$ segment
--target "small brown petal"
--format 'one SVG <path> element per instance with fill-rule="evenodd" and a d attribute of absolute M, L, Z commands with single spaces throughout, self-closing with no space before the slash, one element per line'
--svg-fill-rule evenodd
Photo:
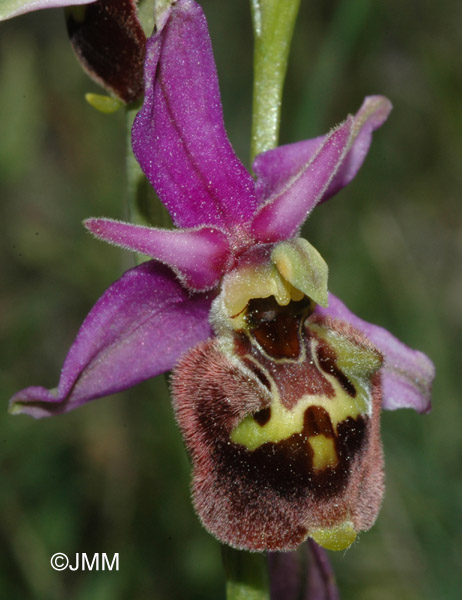
<path fill-rule="evenodd" d="M 92 78 L 103 87 L 127 103 L 133 102 L 143 95 L 143 66 L 145 54 L 146 38 L 137 16 L 135 0 L 100 0 L 85 7 L 77 7 L 66 9 L 66 20 L 69 36 L 75 52 L 83 67 Z"/>

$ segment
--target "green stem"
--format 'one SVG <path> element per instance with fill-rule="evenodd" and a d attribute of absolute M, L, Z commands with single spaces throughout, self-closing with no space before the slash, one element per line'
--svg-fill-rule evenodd
<path fill-rule="evenodd" d="M 226 546 L 222 546 L 222 552 L 223 560 L 226 576 L 226 600 L 270 600 L 269 584 L 266 554 L 245 552 L 236 550 Z"/>
<path fill-rule="evenodd" d="M 294 26 L 301 0 L 251 0 L 251 4 L 254 34 L 254 73 L 251 160 L 259 153 L 275 147 L 278 143 L 282 98 L 283 85 L 286 73 L 290 45 Z"/>

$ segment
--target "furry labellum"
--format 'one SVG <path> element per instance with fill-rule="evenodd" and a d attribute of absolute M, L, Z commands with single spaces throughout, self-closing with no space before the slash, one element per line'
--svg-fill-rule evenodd
<path fill-rule="evenodd" d="M 381 388 L 379 371 L 383 357 L 362 333 L 345 323 L 317 315 L 314 311 L 314 303 L 306 297 L 281 305 L 272 297 L 250 299 L 239 319 L 239 328 L 222 327 L 217 337 L 199 344 L 184 356 L 175 370 L 172 383 L 175 412 L 193 463 L 193 501 L 204 526 L 222 542 L 237 548 L 258 551 L 284 551 L 294 549 L 308 537 L 327 549 L 340 550 L 351 545 L 359 531 L 370 529 L 375 521 L 383 496 L 383 466 L 380 432 Z M 212 310 L 215 322 L 224 320 L 222 299 L 218 297 Z"/>

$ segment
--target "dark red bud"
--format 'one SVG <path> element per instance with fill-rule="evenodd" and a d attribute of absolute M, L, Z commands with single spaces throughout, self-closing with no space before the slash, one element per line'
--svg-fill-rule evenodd
<path fill-rule="evenodd" d="M 83 67 L 96 82 L 126 103 L 131 103 L 142 97 L 144 87 L 143 70 L 146 42 L 146 37 L 138 19 L 135 0 L 101 0 L 83 7 L 66 9 L 66 20 L 69 36 L 75 52 Z"/>

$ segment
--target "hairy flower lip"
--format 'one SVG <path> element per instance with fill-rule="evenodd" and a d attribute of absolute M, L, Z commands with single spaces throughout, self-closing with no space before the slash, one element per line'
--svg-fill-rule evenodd
<path fill-rule="evenodd" d="M 381 397 L 379 369 L 381 357 L 375 348 L 361 333 L 342 321 L 335 322 L 312 313 L 303 327 L 306 348 L 297 359 L 278 363 L 259 344 L 235 334 L 230 338 L 219 337 L 200 344 L 182 357 L 172 377 L 174 410 L 193 462 L 193 502 L 204 526 L 223 542 L 236 548 L 258 551 L 287 551 L 295 548 L 309 535 L 317 536 L 324 546 L 339 550 L 350 544 L 359 531 L 369 529 L 376 519 L 383 493 L 383 476 L 379 424 Z M 319 445 L 310 449 L 312 437 L 324 433 L 331 439 L 336 460 L 326 460 Z M 265 420 L 256 422 L 255 416 L 265 405 L 271 411 Z M 361 354 L 369 356 L 367 370 L 358 370 L 358 361 Z M 354 393 L 337 367 L 355 383 Z M 352 361 L 348 351 L 350 346 L 355 348 L 356 358 Z M 329 348 L 336 353 L 322 366 L 320 361 L 329 358 Z M 263 380 L 254 368 L 256 364 L 265 375 Z M 262 384 L 270 378 L 270 388 Z M 319 462 L 314 460 L 320 450 Z M 271 404 L 266 400 L 271 393 Z"/>

